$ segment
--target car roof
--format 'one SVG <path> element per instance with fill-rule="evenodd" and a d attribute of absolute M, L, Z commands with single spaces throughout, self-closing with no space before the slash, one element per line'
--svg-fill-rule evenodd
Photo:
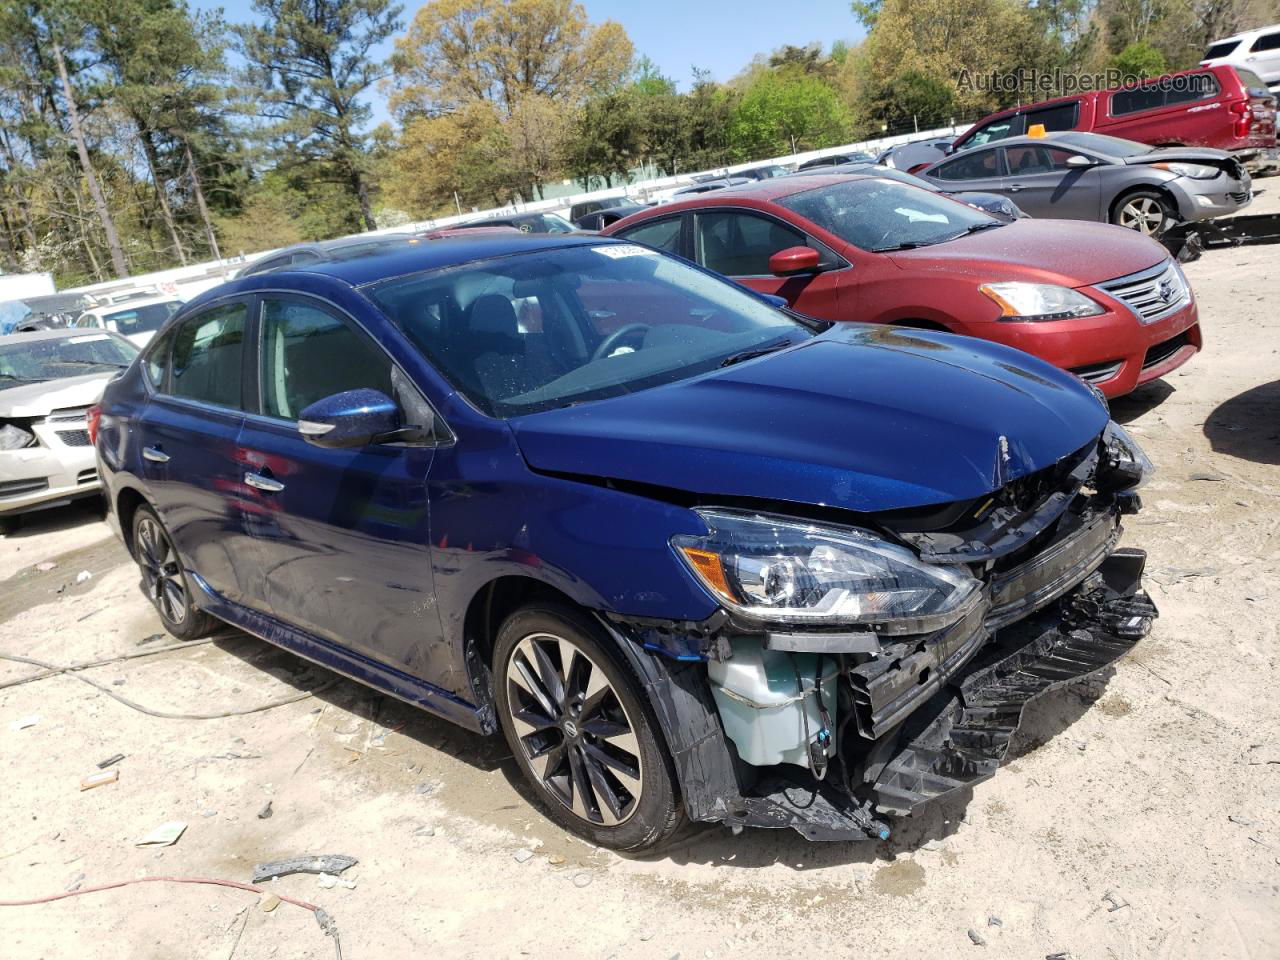
<path fill-rule="evenodd" d="M 536 251 L 612 241 L 587 233 L 563 234 L 529 234 L 516 231 L 478 231 L 472 236 L 460 231 L 458 235 L 427 241 L 408 243 L 348 259 L 315 263 L 272 272 L 269 276 L 275 281 L 290 274 L 318 274 L 333 277 L 355 287 L 386 279 L 431 270 L 460 266 L 477 261 Z"/>
<path fill-rule="evenodd" d="M 68 339 L 79 337 L 110 337 L 114 339 L 122 339 L 112 333 L 104 330 L 88 330 L 81 328 L 72 328 L 68 327 L 17 333 L 11 333 L 0 337 L 0 346 L 6 346 L 20 342 L 32 342 L 46 340 Z"/>
<path fill-rule="evenodd" d="M 102 304 L 85 311 L 87 313 L 123 312 L 136 307 L 175 302 L 182 302 L 180 296 L 157 294 L 144 297 L 131 298 L 113 303 Z"/>

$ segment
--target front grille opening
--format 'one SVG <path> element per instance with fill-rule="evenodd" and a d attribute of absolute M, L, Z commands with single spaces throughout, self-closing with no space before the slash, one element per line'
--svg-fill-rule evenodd
<path fill-rule="evenodd" d="M 21 480 L 0 482 L 0 498 L 16 497 L 48 489 L 48 478 L 34 478 Z"/>
<path fill-rule="evenodd" d="M 86 447 L 91 445 L 91 441 L 87 430 L 74 430 L 72 431 L 56 431 L 56 435 L 63 444 L 70 447 Z"/>
<path fill-rule="evenodd" d="M 1185 331 L 1148 349 L 1143 362 L 1143 370 L 1157 366 L 1167 360 L 1184 347 L 1190 345 L 1189 334 Z"/>
<path fill-rule="evenodd" d="M 1114 378 L 1120 371 L 1123 365 L 1123 359 L 1111 362 L 1089 365 L 1070 369 L 1072 373 L 1089 383 L 1098 384 L 1106 382 Z"/>
<path fill-rule="evenodd" d="M 1190 290 L 1172 261 L 1166 261 L 1165 265 L 1150 270 L 1104 282 L 1097 286 L 1128 306 L 1143 324 L 1149 324 L 1168 316 L 1185 306 L 1191 299 Z"/>
<path fill-rule="evenodd" d="M 98 473 L 96 469 L 90 468 L 79 472 L 77 476 L 77 484 L 82 485 L 92 483 L 98 481 Z"/>

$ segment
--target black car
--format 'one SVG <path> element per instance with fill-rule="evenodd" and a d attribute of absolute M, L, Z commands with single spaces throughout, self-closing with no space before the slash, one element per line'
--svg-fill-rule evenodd
<path fill-rule="evenodd" d="M 583 201 L 573 204 L 570 208 L 568 219 L 576 224 L 582 219 L 590 215 L 606 209 L 628 205 L 632 203 L 631 199 L 625 195 L 620 194 L 612 196 Z"/>
<path fill-rule="evenodd" d="M 247 265 L 236 274 L 237 278 L 318 263 L 348 259 L 386 250 L 413 239 L 410 234 L 387 234 L 375 236 L 362 235 L 321 242 L 295 245 L 278 250 Z"/>
<path fill-rule="evenodd" d="M 797 167 L 797 171 L 802 171 L 820 167 L 826 167 L 856 163 L 874 164 L 876 159 L 866 152 L 852 152 L 844 154 L 835 154 L 814 159 L 804 162 Z"/>
<path fill-rule="evenodd" d="M 598 231 L 634 213 L 647 209 L 648 205 L 628 203 L 612 207 L 600 209 L 585 215 L 575 220 L 574 225 L 581 230 Z"/>
<path fill-rule="evenodd" d="M 524 233 L 549 234 L 575 233 L 575 225 L 557 214 L 536 212 L 492 217 L 454 225 L 452 229 L 464 229 L 484 227 L 506 226 L 513 227 Z"/>
<path fill-rule="evenodd" d="M 745 178 L 755 180 L 763 180 L 786 175 L 790 172 L 787 168 L 777 164 L 768 164 L 732 173 L 733 177 Z"/>

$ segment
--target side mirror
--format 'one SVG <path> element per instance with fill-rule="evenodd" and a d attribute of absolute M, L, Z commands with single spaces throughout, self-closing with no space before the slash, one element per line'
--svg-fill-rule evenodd
<path fill-rule="evenodd" d="M 1089 158 L 1078 154 L 1073 154 L 1066 159 L 1066 166 L 1076 168 L 1082 168 L 1094 166 L 1095 162 Z"/>
<path fill-rule="evenodd" d="M 363 388 L 335 394 L 315 402 L 304 409 L 298 422 L 298 430 L 307 442 L 326 448 L 353 448 L 365 446 L 396 433 L 403 426 L 399 408 L 389 397 L 377 390 Z"/>
<path fill-rule="evenodd" d="M 795 246 L 784 249 L 773 254 L 769 260 L 769 269 L 773 275 L 782 277 L 805 273 L 815 272 L 819 269 L 820 257 L 819 251 L 811 247 L 803 246 Z"/>

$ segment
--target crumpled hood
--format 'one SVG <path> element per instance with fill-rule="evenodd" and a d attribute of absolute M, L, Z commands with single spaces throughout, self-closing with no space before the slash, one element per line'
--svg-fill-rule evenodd
<path fill-rule="evenodd" d="M 1108 416 L 1096 398 L 1072 376 L 1018 351 L 983 341 L 903 328 L 842 324 L 822 336 L 793 348 L 693 379 L 616 398 L 530 415 L 509 421 L 523 455 L 533 469 L 674 488 L 707 497 L 747 497 L 821 505 L 871 512 L 975 498 L 1077 451 L 1104 428 Z"/>
<path fill-rule="evenodd" d="M 1148 153 L 1124 158 L 1125 165 L 1140 165 L 1161 162 L 1171 162 L 1180 161 L 1194 163 L 1207 163 L 1218 166 L 1231 166 L 1236 162 L 1231 154 L 1221 150 L 1206 148 L 1180 147 L 1169 147 L 1153 150 Z"/>
<path fill-rule="evenodd" d="M 1090 285 L 1145 270 L 1168 258 L 1168 252 L 1157 242 L 1132 230 L 1112 225 L 1080 221 L 1029 218 L 946 242 L 888 254 L 898 266 L 914 271 L 944 269 L 951 275 L 965 273 L 981 283 L 1014 280 L 1056 284 L 1071 287 Z"/>
<path fill-rule="evenodd" d="M 109 373 L 96 373 L 76 377 L 8 387 L 0 390 L 0 417 L 42 417 L 57 409 L 89 406 L 99 401 L 106 385 L 115 374 Z"/>

